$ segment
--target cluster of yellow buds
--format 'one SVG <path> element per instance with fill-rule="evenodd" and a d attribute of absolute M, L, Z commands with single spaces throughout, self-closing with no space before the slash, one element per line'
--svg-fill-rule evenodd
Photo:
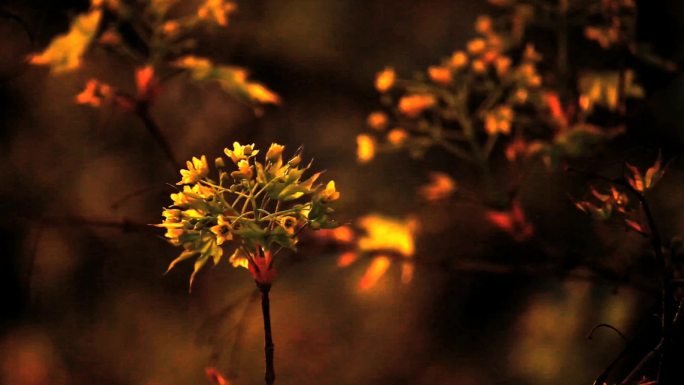
<path fill-rule="evenodd" d="M 172 245 L 180 246 L 185 250 L 169 265 L 169 270 L 181 261 L 196 257 L 191 284 L 197 272 L 210 260 L 218 264 L 227 248 L 231 256 L 228 261 L 235 266 L 247 267 L 259 283 L 269 283 L 276 271 L 271 260 L 281 248 L 296 250 L 299 231 L 307 226 L 314 229 L 336 227 L 330 216 L 333 211 L 329 204 L 341 196 L 332 180 L 325 184 L 316 183 L 322 172 L 316 172 L 304 180 L 303 175 L 311 168 L 311 163 L 303 167 L 301 151 L 297 151 L 288 161 L 283 158 L 284 146 L 276 143 L 272 143 L 261 162 L 255 158 L 261 152 L 252 144 L 242 145 L 235 141 L 232 148 L 224 149 L 227 158 L 217 157 L 214 162 L 218 172 L 214 178 L 210 177 L 210 169 L 206 156 L 194 157 L 187 164 L 187 168 L 180 171 L 182 178 L 177 184 L 182 186 L 182 190 L 171 195 L 172 205 L 161 212 L 165 220 L 156 226 L 167 229 L 165 236 Z"/>
<path fill-rule="evenodd" d="M 509 2 L 502 2 L 495 5 L 508 8 L 515 14 L 513 25 L 507 20 L 481 16 L 475 22 L 476 37 L 466 43 L 464 48 L 455 52 L 411 79 L 400 79 L 392 67 L 386 67 L 376 75 L 375 88 L 380 94 L 382 109 L 370 112 L 366 122 L 370 130 L 357 136 L 357 159 L 363 163 L 372 160 L 376 154 L 385 151 L 408 150 L 412 156 L 420 156 L 431 147 L 440 147 L 462 160 L 474 163 L 487 162 L 493 149 L 503 148 L 507 160 L 518 163 L 539 158 L 549 167 L 554 167 L 562 159 L 586 154 L 596 145 L 622 132 L 622 126 L 602 127 L 588 123 L 596 107 L 606 108 L 612 113 L 624 114 L 624 98 L 643 98 L 645 92 L 637 83 L 634 71 L 628 70 L 600 73 L 589 71 L 578 71 L 576 89 L 579 93 L 577 100 L 571 100 L 544 84 L 544 78 L 538 69 L 543 58 L 533 45 L 522 40 L 534 6 L 527 4 L 524 13 Z M 602 13 L 608 15 L 620 14 L 620 9 L 633 9 L 633 0 L 611 0 L 602 2 Z M 552 75 L 545 78 L 558 80 Z"/>
<path fill-rule="evenodd" d="M 479 35 L 467 43 L 465 50 L 457 50 L 439 64 L 428 67 L 425 73 L 411 79 L 399 79 L 393 67 L 387 67 L 378 73 L 375 80 L 375 88 L 380 93 L 384 111 L 372 111 L 368 117 L 367 124 L 371 131 L 357 136 L 357 157 L 360 162 L 370 161 L 378 151 L 405 149 L 418 156 L 432 145 L 448 147 L 463 146 L 463 151 L 467 153 L 473 146 L 464 146 L 463 139 L 478 143 L 485 136 L 510 135 L 518 125 L 516 109 L 524 107 L 526 111 L 544 109 L 541 94 L 542 79 L 536 68 L 541 56 L 532 45 L 525 46 L 516 62 L 506 54 L 508 50 L 506 39 L 494 29 L 494 20 L 487 16 L 480 16 L 475 23 L 475 29 Z M 475 101 L 480 101 L 479 106 L 473 107 Z M 455 143 L 446 143 L 456 137 Z"/>
<path fill-rule="evenodd" d="M 508 105 L 502 105 L 487 112 L 485 116 L 485 130 L 489 135 L 504 134 L 510 134 L 513 117 L 513 110 Z"/>

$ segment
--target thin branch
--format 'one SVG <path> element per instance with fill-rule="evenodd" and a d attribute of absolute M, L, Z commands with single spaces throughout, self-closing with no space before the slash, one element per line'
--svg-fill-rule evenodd
<path fill-rule="evenodd" d="M 161 148 L 168 159 L 177 171 L 183 167 L 176 157 L 169 142 L 154 119 L 151 116 L 149 112 L 149 105 L 146 103 L 139 103 L 138 107 L 136 110 L 136 116 L 138 116 L 143 123 L 145 127 Z"/>
<path fill-rule="evenodd" d="M 275 381 L 274 358 L 274 346 L 272 336 L 270 314 L 270 302 L 269 298 L 270 284 L 262 284 L 256 283 L 261 293 L 262 314 L 264 325 L 264 333 L 265 345 L 264 349 L 265 353 L 265 381 L 266 385 L 273 385 Z"/>
<path fill-rule="evenodd" d="M 622 382 L 620 382 L 620 385 L 628 385 L 635 379 L 642 369 L 646 364 L 660 353 L 664 346 L 665 339 L 661 338 L 657 345 L 643 357 Z"/>
<path fill-rule="evenodd" d="M 131 199 L 142 195 L 151 191 L 160 190 L 159 187 L 160 186 L 153 185 L 147 186 L 126 194 L 114 201 L 109 207 L 113 210 L 117 210 L 124 203 Z"/>

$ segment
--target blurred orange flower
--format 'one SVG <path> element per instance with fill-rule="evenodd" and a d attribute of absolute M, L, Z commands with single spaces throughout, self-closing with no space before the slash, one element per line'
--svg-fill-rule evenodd
<path fill-rule="evenodd" d="M 404 129 L 398 128 L 394 128 L 388 132 L 387 137 L 388 142 L 392 144 L 393 145 L 398 146 L 405 142 L 408 138 L 408 134 Z"/>
<path fill-rule="evenodd" d="M 419 188 L 418 193 L 422 198 L 432 202 L 444 199 L 451 195 L 457 188 L 457 184 L 448 174 L 441 172 L 430 172 L 429 175 L 430 179 L 430 183 L 424 185 Z"/>
<path fill-rule="evenodd" d="M 396 77 L 396 73 L 392 67 L 387 67 L 376 75 L 375 86 L 378 91 L 382 93 L 386 92 L 391 89 L 394 84 Z"/>
<path fill-rule="evenodd" d="M 428 72 L 430 79 L 434 82 L 438 84 L 446 85 L 450 83 L 452 79 L 452 75 L 450 69 L 444 67 L 436 66 L 432 66 L 428 68 Z"/>
<path fill-rule="evenodd" d="M 468 62 L 468 56 L 462 51 L 457 51 L 452 54 L 449 64 L 449 65 L 456 69 L 460 69 L 466 66 Z"/>
<path fill-rule="evenodd" d="M 399 102 L 399 109 L 401 113 L 410 118 L 415 118 L 426 109 L 430 108 L 436 104 L 436 100 L 434 96 L 429 94 L 415 94 L 402 97 Z"/>
<path fill-rule="evenodd" d="M 481 38 L 477 38 L 472 40 L 467 43 L 467 51 L 472 54 L 477 55 L 483 53 L 486 47 L 486 43 L 484 39 Z"/>
<path fill-rule="evenodd" d="M 379 111 L 375 111 L 368 115 L 367 121 L 367 125 L 371 128 L 380 131 L 384 130 L 387 126 L 389 121 L 388 116 L 383 112 Z"/>
<path fill-rule="evenodd" d="M 479 33 L 484 34 L 492 32 L 492 21 L 490 17 L 485 15 L 480 15 L 477 19 L 475 23 L 475 30 Z"/>
<path fill-rule="evenodd" d="M 357 136 L 357 160 L 362 163 L 365 163 L 373 159 L 375 155 L 375 140 L 370 136 L 365 134 L 361 134 Z"/>

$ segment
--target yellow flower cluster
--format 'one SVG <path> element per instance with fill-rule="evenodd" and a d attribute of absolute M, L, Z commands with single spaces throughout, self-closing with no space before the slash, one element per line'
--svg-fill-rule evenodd
<path fill-rule="evenodd" d="M 487 112 L 485 119 L 485 130 L 489 135 L 504 134 L 510 134 L 511 126 L 514 116 L 513 110 L 508 105 L 502 105 Z"/>
<path fill-rule="evenodd" d="M 432 145 L 441 145 L 458 154 L 467 154 L 473 148 L 485 147 L 483 143 L 455 148 L 464 145 L 463 141 L 451 145 L 446 138 L 464 138 L 475 143 L 483 137 L 509 134 L 515 129 L 516 109 L 525 105 L 527 111 L 541 108 L 540 96 L 542 79 L 537 70 L 536 64 L 542 57 L 531 45 L 521 48 L 517 63 L 506 53 L 509 49 L 504 38 L 495 29 L 495 23 L 489 16 L 481 16 L 476 20 L 475 29 L 479 36 L 469 41 L 463 50 L 457 50 L 439 64 L 428 67 L 425 74 L 412 79 L 398 79 L 395 70 L 390 66 L 376 74 L 375 87 L 382 96 L 381 100 L 387 109 L 373 112 L 367 117 L 367 125 L 373 132 L 357 135 L 357 158 L 361 163 L 371 161 L 377 152 L 385 150 L 406 149 L 413 154 L 419 155 Z M 480 101 L 478 108 L 472 108 L 476 100 Z M 473 158 L 479 158 L 482 154 L 471 154 Z M 480 135 L 478 130 L 488 135 Z"/>
<path fill-rule="evenodd" d="M 261 152 L 252 144 L 243 145 L 235 141 L 232 148 L 224 149 L 227 160 L 220 156 L 214 161 L 219 175 L 210 178 L 210 169 L 206 156 L 194 157 L 187 164 L 187 169 L 180 170 L 182 190 L 171 195 L 172 205 L 161 212 L 165 220 L 156 226 L 166 229 L 165 236 L 171 244 L 182 247 L 184 251 L 170 265 L 169 270 L 182 260 L 196 257 L 195 267 L 191 279 L 191 285 L 196 273 L 211 259 L 217 265 L 227 247 L 232 253 L 231 264 L 248 267 L 252 272 L 262 278 L 266 276 L 260 267 L 266 255 L 273 257 L 277 252 L 271 253 L 273 247 L 295 249 L 299 230 L 307 226 L 316 229 L 336 226 L 329 216 L 333 211 L 329 204 L 341 197 L 332 180 L 324 185 L 316 183 L 321 173 L 315 173 L 306 179 L 302 178 L 312 165 L 301 166 L 301 153 L 297 152 L 293 157 L 287 160 L 283 159 L 284 145 L 272 143 L 261 162 L 255 158 Z M 232 162 L 232 167 L 226 167 L 228 162 Z M 241 262 L 241 258 L 247 259 L 247 263 Z"/>

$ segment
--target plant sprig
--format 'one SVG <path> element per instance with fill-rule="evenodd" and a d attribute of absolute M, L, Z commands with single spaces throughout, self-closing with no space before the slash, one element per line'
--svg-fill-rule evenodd
<path fill-rule="evenodd" d="M 284 145 L 272 143 L 261 162 L 256 158 L 260 151 L 252 144 L 245 145 L 235 142 L 232 149 L 228 148 L 224 150 L 228 160 L 222 157 L 215 158 L 217 175 L 211 179 L 206 155 L 187 162 L 187 169 L 180 170 L 182 190 L 171 195 L 172 205 L 163 210 L 164 221 L 156 226 L 165 228 L 169 242 L 185 250 L 170 264 L 168 271 L 182 261 L 196 257 L 193 274 L 190 279 L 191 286 L 198 271 L 211 259 L 218 265 L 227 247 L 232 254 L 228 260 L 231 264 L 248 268 L 257 282 L 270 283 L 274 276 L 273 258 L 282 249 L 296 250 L 299 232 L 306 227 L 314 229 L 337 227 L 330 217 L 334 210 L 328 205 L 340 197 L 332 180 L 324 185 L 317 182 L 322 172 L 315 172 L 305 179 L 304 175 L 313 164 L 302 165 L 302 153 L 301 148 L 287 161 L 283 159 Z M 229 161 L 233 167 L 226 166 Z"/>

